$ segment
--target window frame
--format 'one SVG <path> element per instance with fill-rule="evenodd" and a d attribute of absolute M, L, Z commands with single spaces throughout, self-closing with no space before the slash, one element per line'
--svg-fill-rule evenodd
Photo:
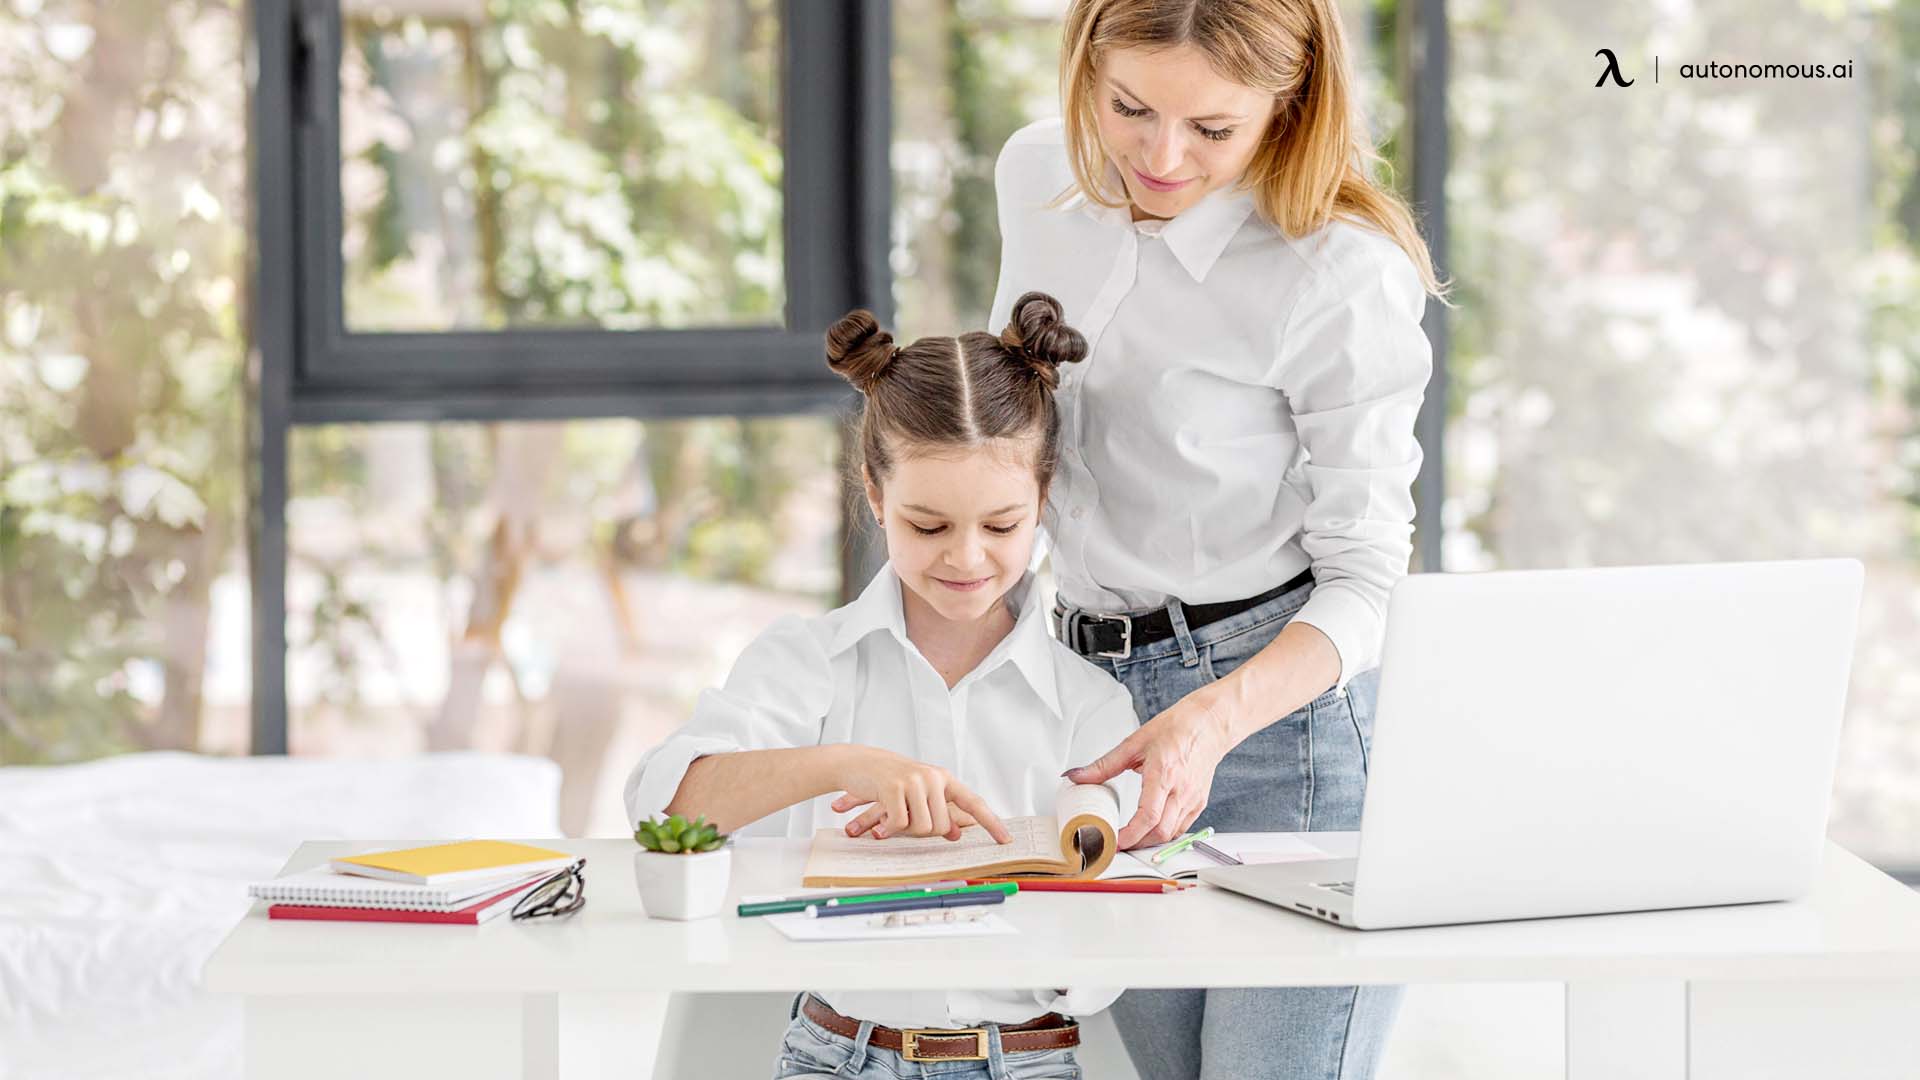
<path fill-rule="evenodd" d="M 516 328 L 414 332 L 350 332 L 345 323 L 339 96 L 343 22 L 340 0 L 298 0 L 292 76 L 295 168 L 290 175 L 297 221 L 298 332 L 293 385 L 296 422 L 463 417 L 473 419 L 574 416 L 600 402 L 599 415 L 628 415 L 639 399 L 658 395 L 696 411 L 812 411 L 845 397 L 845 385 L 820 363 L 820 335 L 839 315 L 891 292 L 886 259 L 888 203 L 874 204 L 859 177 L 876 166 L 885 174 L 890 85 L 884 63 L 872 64 L 874 35 L 891 32 L 888 5 L 870 2 L 807 6 L 803 0 L 781 0 L 782 229 L 786 303 L 783 326 L 670 329 Z"/>
<path fill-rule="evenodd" d="M 251 458 L 248 482 L 253 631 L 252 753 L 287 753 L 285 604 L 289 433 L 294 425 L 361 422 L 816 415 L 843 409 L 854 394 L 822 361 L 822 336 L 830 323 L 857 306 L 892 321 L 890 265 L 891 11 L 885 0 L 856 0 L 828 5 L 780 0 L 780 74 L 785 309 L 783 326 L 629 330 L 512 328 L 482 331 L 349 333 L 344 323 L 338 99 L 342 29 L 340 0 L 255 0 L 250 6 L 248 111 L 252 249 L 247 432 Z M 855 519 L 846 523 L 846 567 L 852 574 L 876 565 L 876 539 Z"/>

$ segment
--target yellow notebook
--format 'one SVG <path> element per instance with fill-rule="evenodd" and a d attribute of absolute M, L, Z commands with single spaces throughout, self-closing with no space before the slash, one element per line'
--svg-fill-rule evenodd
<path fill-rule="evenodd" d="M 334 872 L 428 885 L 529 875 L 545 870 L 558 870 L 570 864 L 575 857 L 564 852 L 502 841 L 472 840 L 330 860 Z"/>

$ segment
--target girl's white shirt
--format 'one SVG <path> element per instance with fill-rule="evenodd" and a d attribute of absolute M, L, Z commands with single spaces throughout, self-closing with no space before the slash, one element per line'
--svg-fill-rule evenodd
<path fill-rule="evenodd" d="M 630 821 L 664 812 L 694 759 L 734 751 L 849 744 L 880 747 L 948 770 L 1002 816 L 1051 815 L 1062 770 L 1096 760 L 1138 727 L 1126 687 L 1049 636 L 1031 573 L 1006 594 L 1016 624 L 983 660 L 951 688 L 907 636 L 900 582 L 889 563 L 853 603 L 818 616 L 779 619 L 745 649 L 721 688 L 702 692 L 690 721 L 644 756 L 627 781 L 625 795 Z M 1121 991 L 1106 988 L 891 993 L 818 991 L 840 1013 L 891 1027 L 951 1027 L 1026 1021 L 1044 1013 L 1089 1014 L 1107 1007 Z M 740 833 L 809 839 L 820 828 L 840 829 L 859 812 L 833 812 L 834 792 L 770 815 Z M 1138 807 L 1139 775 L 1128 771 L 1110 782 L 1126 821 Z"/>
<path fill-rule="evenodd" d="M 1061 368 L 1061 462 L 1048 498 L 1053 567 L 1062 600 L 1085 610 L 1112 613 L 1155 609 L 1174 597 L 1191 604 L 1257 596 L 1311 567 L 1317 586 L 1295 619 L 1326 632 L 1341 657 L 1340 685 L 1378 663 L 1388 591 L 1409 567 L 1414 509 L 1411 487 L 1423 457 L 1413 429 L 1431 370 L 1431 349 L 1420 324 L 1426 296 L 1411 259 L 1386 235 L 1342 221 L 1293 240 L 1255 214 L 1251 191 L 1217 191 L 1169 221 L 1132 222 L 1126 208 L 1105 208 L 1079 194 L 1052 205 L 1075 187 L 1058 119 L 1033 124 L 1011 137 L 995 171 L 1003 260 L 989 327 L 1005 327 L 1014 299 L 1032 289 L 1053 294 L 1092 347 L 1088 360 Z"/>

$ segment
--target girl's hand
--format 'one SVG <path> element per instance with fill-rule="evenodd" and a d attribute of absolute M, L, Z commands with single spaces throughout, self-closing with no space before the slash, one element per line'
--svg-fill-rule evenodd
<path fill-rule="evenodd" d="M 876 840 L 891 836 L 941 836 L 951 841 L 959 840 L 962 828 L 977 824 L 985 828 L 998 844 L 1011 843 L 1011 834 L 982 799 L 944 769 L 879 748 L 858 747 L 841 773 L 840 784 L 845 793 L 832 803 L 834 812 L 845 812 L 866 804 L 873 805 L 845 827 L 850 837 L 870 833 Z"/>
<path fill-rule="evenodd" d="M 1206 807 L 1214 772 L 1233 745 L 1227 717 L 1195 691 L 1144 724 L 1094 763 L 1065 772 L 1066 779 L 1082 784 L 1103 783 L 1123 771 L 1134 770 L 1142 775 L 1142 789 L 1137 812 L 1117 835 L 1119 849 L 1169 842 L 1186 831 Z"/>

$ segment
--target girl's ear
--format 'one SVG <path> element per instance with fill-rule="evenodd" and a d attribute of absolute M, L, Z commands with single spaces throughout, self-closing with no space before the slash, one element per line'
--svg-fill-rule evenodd
<path fill-rule="evenodd" d="M 882 508 L 883 502 L 882 490 L 876 482 L 870 470 L 863 465 L 862 472 L 867 499 L 872 513 L 877 524 L 884 524 Z"/>

